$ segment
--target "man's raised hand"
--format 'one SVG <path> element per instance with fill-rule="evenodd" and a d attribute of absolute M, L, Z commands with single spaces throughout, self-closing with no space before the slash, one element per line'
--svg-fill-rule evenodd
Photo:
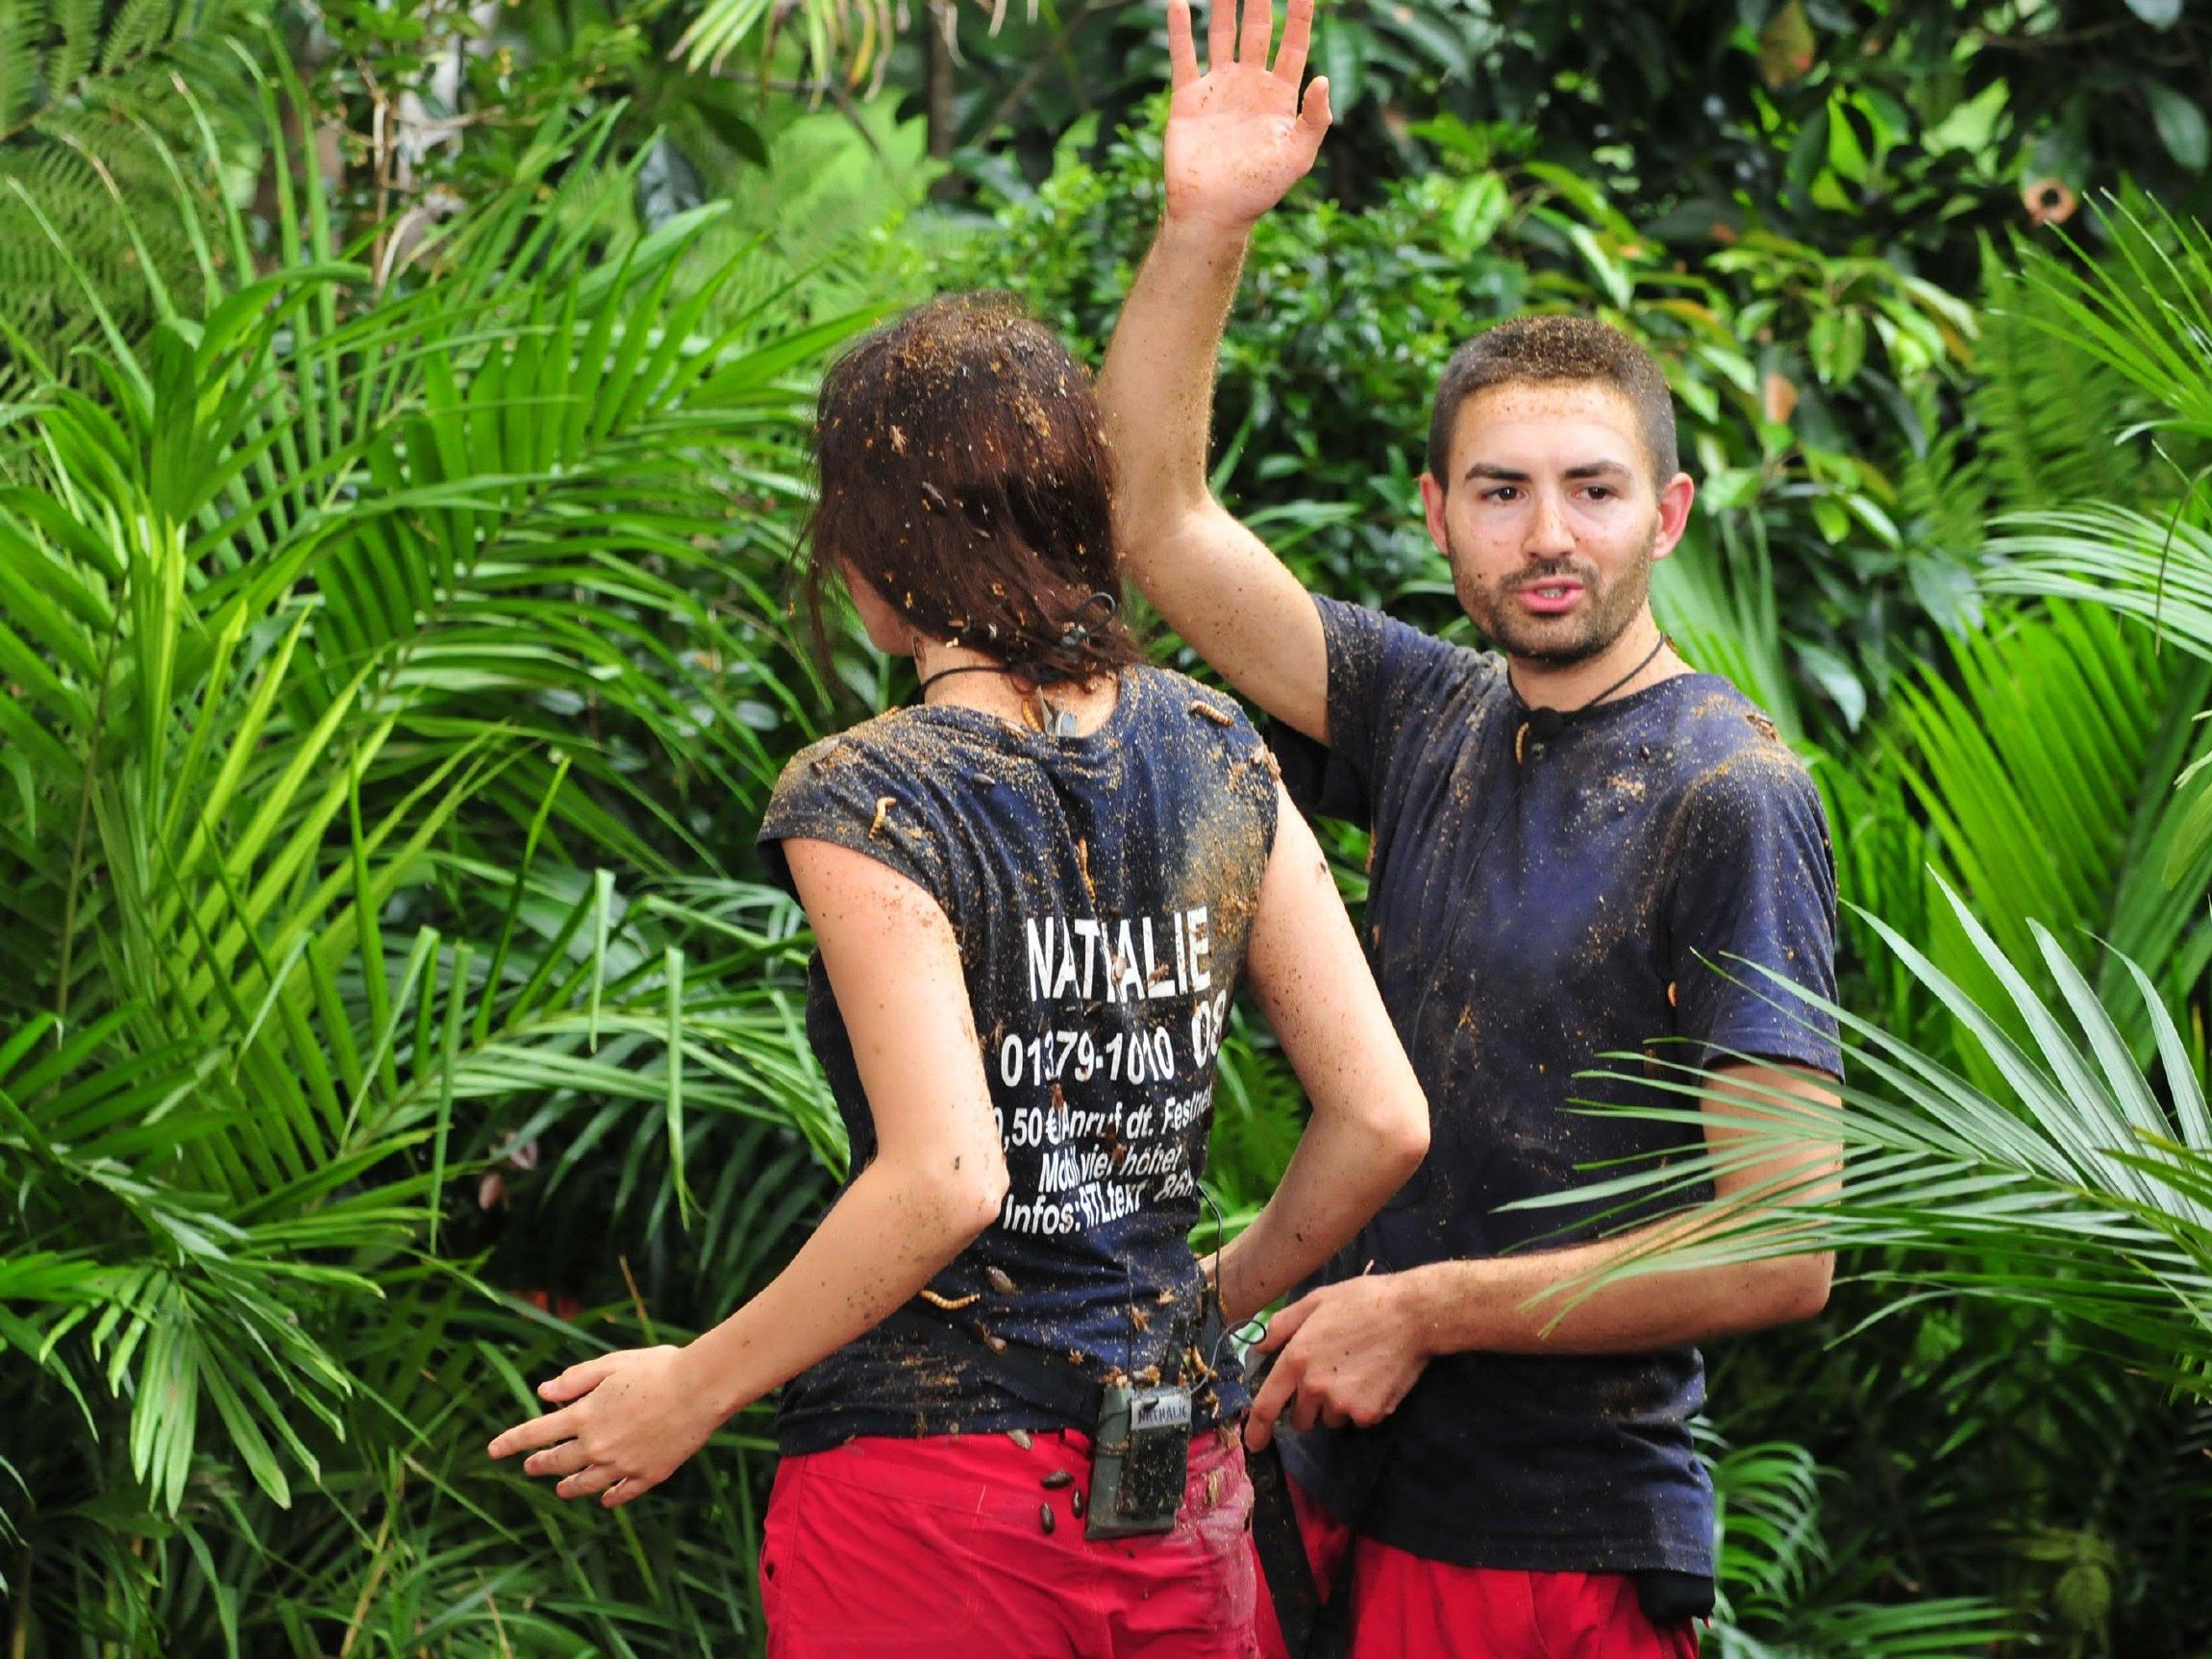
<path fill-rule="evenodd" d="M 1267 62 L 1274 23 L 1273 0 L 1245 0 L 1240 31 L 1236 0 L 1213 0 L 1209 21 L 1207 72 L 1200 75 L 1188 0 L 1168 0 L 1168 28 L 1173 89 L 1164 148 L 1168 217 L 1242 233 L 1272 208 L 1309 169 L 1330 120 L 1327 79 L 1317 79 L 1299 99 L 1309 43 L 1314 0 L 1290 0 L 1283 37 L 1272 69 Z"/>

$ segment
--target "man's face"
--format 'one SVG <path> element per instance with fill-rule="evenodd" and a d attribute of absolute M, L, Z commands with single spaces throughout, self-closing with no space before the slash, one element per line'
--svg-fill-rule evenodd
<path fill-rule="evenodd" d="M 1510 656 L 1564 667 L 1593 657 L 1614 642 L 1646 608 L 1653 561 L 1671 552 L 1682 533 L 1695 486 L 1680 473 L 1657 488 L 1634 408 L 1623 394 L 1598 383 L 1506 384 L 1480 391 L 1462 404 L 1454 429 L 1449 487 L 1427 476 L 1422 484 L 1430 533 L 1450 562 L 1460 604 L 1479 629 Z"/>

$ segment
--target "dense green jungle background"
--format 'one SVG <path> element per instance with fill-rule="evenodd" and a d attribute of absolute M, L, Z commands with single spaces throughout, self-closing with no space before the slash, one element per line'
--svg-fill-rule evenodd
<path fill-rule="evenodd" d="M 711 1324 L 774 1272 L 824 1205 L 845 1152 L 799 1024 L 806 942 L 792 906 L 761 883 L 750 838 L 783 756 L 911 684 L 854 640 L 817 672 L 786 611 L 811 381 L 856 330 L 940 287 L 1009 286 L 1094 361 L 1156 216 L 1165 37 L 1156 7 L 1094 0 L 0 0 L 0 1653 L 55 1655 L 695 1655 L 755 1648 L 757 1523 L 773 1459 L 762 1407 L 635 1508 L 569 1510 L 481 1450 L 564 1358 Z M 1312 582 L 1443 629 L 1457 618 L 1414 494 L 1430 382 L 1455 342 L 1519 308 L 1586 309 L 1650 339 L 1674 378 L 1702 505 L 1658 600 L 1685 655 L 1752 692 L 1816 767 L 1838 835 L 1855 1180 L 1835 1226 L 1849 1275 L 1822 1321 L 1718 1350 L 1707 1442 L 1724 1505 L 1723 1655 L 2212 1654 L 2212 1120 L 2204 1098 L 2212 876 L 2212 8 L 2157 0 L 1328 0 L 1315 53 L 1341 111 L 1317 178 L 1261 228 L 1224 364 L 1219 486 Z M 1301 1101 L 1255 1021 L 1230 1043 L 1209 1183 L 1231 1221 L 1258 1203 L 1299 1130 Z"/>

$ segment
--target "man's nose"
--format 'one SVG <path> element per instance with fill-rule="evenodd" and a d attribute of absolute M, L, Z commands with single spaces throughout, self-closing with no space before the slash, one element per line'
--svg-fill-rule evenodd
<path fill-rule="evenodd" d="M 1571 553 L 1574 548 L 1573 536 L 1568 529 L 1561 500 L 1555 491 L 1546 489 L 1536 492 L 1533 512 L 1524 551 L 1533 557 L 1550 557 Z"/>

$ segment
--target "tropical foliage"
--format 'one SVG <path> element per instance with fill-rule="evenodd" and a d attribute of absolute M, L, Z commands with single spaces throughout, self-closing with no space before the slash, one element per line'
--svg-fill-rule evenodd
<path fill-rule="evenodd" d="M 0 1 L 0 1612 L 9 1652 L 672 1654 L 750 1649 L 767 1420 L 749 1413 L 647 1505 L 577 1515 L 481 1454 L 559 1357 L 702 1327 L 771 1275 L 819 1209 L 845 1156 L 799 1027 L 805 936 L 749 843 L 782 756 L 902 683 L 855 641 L 824 670 L 791 643 L 782 570 L 804 508 L 804 412 L 824 356 L 871 317 L 940 285 L 1006 285 L 1095 353 L 1156 210 L 1158 23 L 1144 7 L 578 0 L 559 6 Z M 1443 627 L 1456 615 L 1409 507 L 1429 388 L 1445 355 L 1484 317 L 1533 305 L 1591 309 L 1651 340 L 1672 375 L 1705 507 L 1657 597 L 1683 650 L 1752 690 L 1817 764 L 1846 892 L 1849 1197 L 1817 1218 L 1757 1205 L 1696 1247 L 1723 1256 L 1831 1242 L 1849 1253 L 1829 1317 L 1716 1352 L 1709 1452 L 1723 1511 L 1723 1654 L 2205 1653 L 2212 1629 L 2197 1587 L 2212 1501 L 2212 1135 L 2204 1102 L 2212 851 L 2212 246 L 2203 230 L 2206 21 L 2173 4 L 1370 5 L 1345 0 L 1316 45 L 1344 116 L 1322 179 L 1262 230 L 1224 365 L 1219 483 L 1311 581 Z M 1303 1111 L 1264 1026 L 1240 1013 L 1229 1041 L 1207 1186 L 1230 1227 L 1265 1198 Z M 1341 883 L 1358 901 L 1360 847 L 1342 837 Z M 1690 1191 L 1697 1169 L 1620 1175 Z"/>
<path fill-rule="evenodd" d="M 1845 1025 L 1851 1078 L 1840 1110 L 1807 1126 L 1801 1103 L 1765 1100 L 1728 1153 L 1616 1180 L 1623 1198 L 1659 1185 L 1686 1192 L 1718 1170 L 1769 1153 L 1788 1127 L 1841 1140 L 1852 1171 L 1843 1201 L 1808 1207 L 1789 1190 L 1766 1191 L 1689 1246 L 1632 1265 L 1630 1273 L 1825 1245 L 1875 1268 L 1877 1317 L 1911 1316 L 1970 1297 L 2061 1342 L 2067 1368 L 2094 1367 L 2100 1383 L 2077 1421 L 2103 1428 L 2088 1527 L 2029 1521 L 2027 1558 L 2062 1565 L 2047 1607 L 2076 1651 L 2201 1639 L 2191 1623 L 2169 1635 L 2115 1636 L 2153 1592 L 2131 1578 L 2142 1563 L 2186 1561 L 2212 1495 L 2200 1462 L 2212 1434 L 2212 1132 L 2205 1093 L 2206 933 L 2212 875 L 2200 799 L 2211 636 L 2201 606 L 2208 516 L 2194 479 L 2179 473 L 2155 517 L 2131 501 L 2026 508 L 2002 521 L 1982 557 L 1998 627 L 1962 640 L 1957 664 L 1899 700 L 1884 763 L 1918 805 L 1929 893 L 1901 906 L 1880 883 L 1911 873 L 1860 864 L 1868 960 L 1888 962 L 1888 990 L 1827 1008 Z M 2212 367 L 2201 301 L 2212 271 L 2202 229 L 2158 217 L 2124 226 L 2120 253 L 2101 264 L 2030 259 L 2031 316 L 2076 364 L 2125 381 L 2166 458 L 2211 435 L 2202 390 Z M 2121 1523 L 2114 1497 L 2126 1480 L 2162 1498 L 2150 1525 Z M 1802 994 L 1777 980 L 1771 993 L 1787 1006 Z M 1876 787 L 1854 782 L 1849 799 L 1873 802 Z M 2132 1445 L 2150 1424 L 2148 1468 Z"/>
<path fill-rule="evenodd" d="M 270 275 L 235 281 L 258 262 L 241 212 L 193 241 L 200 307 L 156 290 L 157 321 L 135 336 L 101 313 L 97 396 L 27 353 L 0 510 L 9 788 L 0 813 L 9 1034 L 0 1051 L 0 1151 L 10 1167 L 5 1568 L 17 1652 L 98 1638 L 132 1650 L 625 1650 L 692 1625 L 748 1626 L 752 1432 L 699 1476 L 721 1522 L 703 1530 L 671 1510 L 597 1538 L 489 1469 L 479 1449 L 551 1354 L 614 1337 L 577 1330 L 580 1298 L 622 1300 L 621 1329 L 686 1329 L 754 1285 L 818 1200 L 840 1151 L 798 1036 L 792 907 L 731 867 L 784 750 L 812 730 L 824 695 L 783 641 L 775 595 L 804 363 L 857 319 L 793 331 L 757 311 L 708 326 L 720 274 L 674 291 L 716 209 L 617 243 L 551 180 L 588 177 L 607 147 L 606 120 L 538 133 L 512 188 L 384 278 L 335 240 L 319 178 L 290 176 Z M 581 1210 L 615 1255 L 584 1254 L 560 1219 Z M 272 148 L 298 87 L 265 87 Z"/>

